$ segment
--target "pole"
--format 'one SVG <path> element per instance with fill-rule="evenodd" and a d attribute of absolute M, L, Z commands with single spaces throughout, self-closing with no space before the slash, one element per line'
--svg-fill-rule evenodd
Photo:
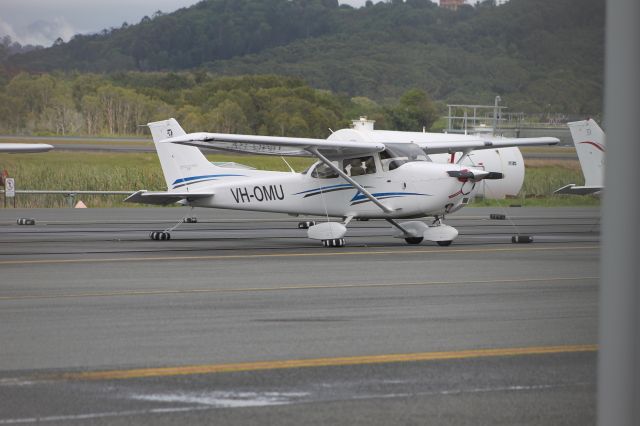
<path fill-rule="evenodd" d="M 604 99 L 607 146 L 604 196 L 602 206 L 602 246 L 600 292 L 598 387 L 598 425 L 630 426 L 640 424 L 640 265 L 637 247 L 640 240 L 640 227 L 637 216 L 640 206 L 640 202 L 637 196 L 637 180 L 633 175 L 640 153 L 640 146 L 636 124 L 640 111 L 639 103 L 640 95 L 640 49 L 637 44 L 640 39 L 640 3 L 636 0 L 608 0 L 606 5 L 605 94 Z"/>
<path fill-rule="evenodd" d="M 498 126 L 499 106 L 499 102 L 501 101 L 501 97 L 499 95 L 495 97 L 494 109 L 494 113 L 493 134 L 497 134 Z"/>

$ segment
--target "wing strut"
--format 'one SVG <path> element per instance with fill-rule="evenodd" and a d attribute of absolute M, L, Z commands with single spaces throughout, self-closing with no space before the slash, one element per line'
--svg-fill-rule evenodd
<path fill-rule="evenodd" d="M 416 237 L 398 223 L 394 220 L 390 218 L 386 218 L 385 220 L 398 229 L 403 233 L 405 237 Z"/>
<path fill-rule="evenodd" d="M 325 157 L 318 151 L 316 147 L 310 147 L 306 149 L 319 159 L 326 165 L 351 184 L 355 188 L 357 189 L 371 201 L 383 210 L 384 212 L 389 213 L 393 212 L 393 210 L 383 204 L 375 197 L 363 187 L 355 181 L 338 167 L 337 167 L 329 160 Z"/>
<path fill-rule="evenodd" d="M 456 163 L 460 165 L 465 158 L 469 156 L 469 154 L 474 150 L 472 149 L 467 148 L 462 151 L 462 155 Z"/>

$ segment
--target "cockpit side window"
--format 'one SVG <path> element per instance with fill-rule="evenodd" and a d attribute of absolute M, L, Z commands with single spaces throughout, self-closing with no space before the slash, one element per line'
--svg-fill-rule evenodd
<path fill-rule="evenodd" d="M 319 162 L 316 166 L 311 172 L 311 177 L 322 179 L 326 179 L 337 178 L 339 177 L 337 173 L 331 168 L 326 164 Z M 332 163 L 337 166 L 335 162 Z"/>

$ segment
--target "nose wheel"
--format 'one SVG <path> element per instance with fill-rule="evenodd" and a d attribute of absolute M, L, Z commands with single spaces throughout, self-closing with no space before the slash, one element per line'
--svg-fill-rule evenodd
<path fill-rule="evenodd" d="M 421 237 L 407 237 L 409 238 L 405 238 L 406 243 L 411 245 L 415 245 L 420 244 L 423 240 L 425 238 Z"/>

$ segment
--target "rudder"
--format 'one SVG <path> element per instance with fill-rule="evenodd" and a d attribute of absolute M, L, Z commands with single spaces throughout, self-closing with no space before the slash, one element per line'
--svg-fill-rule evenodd
<path fill-rule="evenodd" d="M 211 164 L 208 160 L 197 147 L 188 146 L 171 143 L 163 143 L 162 141 L 169 138 L 186 135 L 186 133 L 175 119 L 173 118 L 167 120 L 152 122 L 147 124 L 150 129 L 166 182 L 168 190 L 176 189 L 185 186 L 189 182 L 194 181 L 193 177 L 203 176 L 210 174 L 216 171 L 217 167 Z"/>

